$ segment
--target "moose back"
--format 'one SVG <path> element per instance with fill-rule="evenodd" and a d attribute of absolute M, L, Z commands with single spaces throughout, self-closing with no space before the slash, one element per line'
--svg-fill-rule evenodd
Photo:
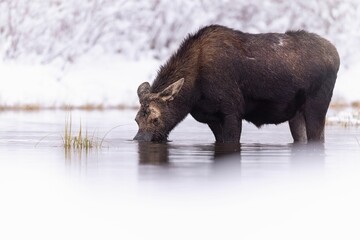
<path fill-rule="evenodd" d="M 340 62 L 336 48 L 327 40 L 315 34 L 304 31 L 289 31 L 283 34 L 278 33 L 250 34 L 217 25 L 213 25 L 202 28 L 194 34 L 189 35 L 182 43 L 179 48 L 160 69 L 156 78 L 151 86 L 147 81 L 138 87 L 138 95 L 141 106 L 136 118 L 139 128 L 134 140 L 165 142 L 170 131 L 190 113 L 197 121 L 207 124 L 212 131 L 217 142 L 240 142 L 242 120 L 248 121 L 259 127 L 264 124 L 278 124 L 288 120 L 292 136 L 295 142 L 324 141 L 324 133 L 325 117 L 331 100 Z"/>

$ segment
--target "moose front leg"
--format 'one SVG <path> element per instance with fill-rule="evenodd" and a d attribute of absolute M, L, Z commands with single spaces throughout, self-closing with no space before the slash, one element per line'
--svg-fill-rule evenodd
<path fill-rule="evenodd" d="M 211 122 L 213 123 L 208 123 L 209 128 L 210 128 L 213 133 L 215 137 L 216 142 L 222 142 L 223 140 L 223 132 L 222 127 L 220 123 L 221 122 Z"/>
<path fill-rule="evenodd" d="M 306 143 L 307 139 L 306 129 L 305 120 L 304 116 L 302 112 L 298 112 L 290 121 L 289 119 L 289 125 L 292 137 L 293 137 L 295 143 Z"/>
<path fill-rule="evenodd" d="M 226 115 L 228 116 L 225 116 L 222 122 L 213 122 L 208 124 L 214 135 L 217 143 L 237 143 L 241 140 L 240 139 L 242 124 L 241 120 L 239 120 L 236 116 L 230 115 Z"/>

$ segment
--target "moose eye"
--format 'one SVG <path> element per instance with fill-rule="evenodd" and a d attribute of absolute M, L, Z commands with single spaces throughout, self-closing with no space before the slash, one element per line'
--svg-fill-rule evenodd
<path fill-rule="evenodd" d="M 158 118 L 154 118 L 156 119 L 153 119 L 153 124 L 156 126 L 158 126 L 160 122 Z"/>
<path fill-rule="evenodd" d="M 141 113 L 142 117 L 146 117 L 149 113 L 149 111 L 147 108 L 145 111 L 144 109 Z"/>

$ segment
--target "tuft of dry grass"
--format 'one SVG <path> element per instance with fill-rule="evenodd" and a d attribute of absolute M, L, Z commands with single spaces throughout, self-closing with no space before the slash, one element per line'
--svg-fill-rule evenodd
<path fill-rule="evenodd" d="M 351 108 L 355 110 L 360 110 L 360 101 L 355 101 L 350 103 L 342 100 L 338 100 L 338 101 L 331 102 L 330 107 L 331 109 L 336 110 L 343 110 L 349 108 Z"/>
<path fill-rule="evenodd" d="M 355 138 L 356 140 L 359 146 L 360 146 L 360 142 L 358 138 L 356 136 Z"/>
<path fill-rule="evenodd" d="M 347 108 L 350 107 L 350 104 L 344 101 L 338 101 L 334 102 L 331 102 L 330 104 L 330 108 L 336 110 L 342 110 Z"/>
<path fill-rule="evenodd" d="M 76 106 L 70 105 L 64 105 L 59 107 L 59 109 L 66 111 L 76 110 L 91 111 L 102 111 L 108 109 L 108 108 L 101 104 L 85 104 L 83 105 Z"/>
<path fill-rule="evenodd" d="M 352 102 L 351 105 L 352 108 L 359 109 L 360 111 L 360 101 L 354 101 L 356 102 Z"/>
<path fill-rule="evenodd" d="M 71 114 L 66 118 L 65 123 L 63 141 L 63 145 L 65 149 L 72 149 L 70 148 L 81 150 L 83 149 L 88 150 L 92 148 L 100 148 L 102 147 L 103 139 L 101 141 L 97 138 L 95 136 L 95 131 L 90 137 L 86 128 L 85 135 L 83 135 L 82 125 L 80 120 L 80 125 L 78 130 L 76 134 L 73 133 L 72 124 L 72 119 Z"/>
<path fill-rule="evenodd" d="M 36 104 L 25 104 L 23 105 L 0 105 L 0 111 L 39 111 L 43 108 L 40 105 Z"/>
<path fill-rule="evenodd" d="M 350 115 L 346 115 L 342 117 L 338 118 L 327 118 L 326 121 L 326 125 L 330 126 L 335 125 L 340 126 L 345 128 L 352 127 L 360 127 L 360 110 L 355 110 L 351 112 Z"/>

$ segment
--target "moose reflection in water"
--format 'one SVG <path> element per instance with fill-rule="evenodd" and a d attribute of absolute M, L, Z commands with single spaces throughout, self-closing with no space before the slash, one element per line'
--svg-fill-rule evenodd
<path fill-rule="evenodd" d="M 212 161 L 216 165 L 220 165 L 227 162 L 239 163 L 242 161 L 251 161 L 258 162 L 262 159 L 272 158 L 281 162 L 286 162 L 297 165 L 311 162 L 311 165 L 324 162 L 325 150 L 323 144 L 310 144 L 306 145 L 300 144 L 270 145 L 260 144 L 242 144 L 238 143 L 230 144 L 217 143 L 205 145 L 182 145 L 166 143 L 138 142 L 138 150 L 139 164 L 144 165 L 166 165 L 176 162 L 180 164 L 186 162 Z M 308 161 L 303 160 L 308 158 Z"/>
<path fill-rule="evenodd" d="M 169 162 L 169 147 L 167 143 L 154 143 L 142 142 L 138 142 L 139 163 L 142 164 L 151 164 L 155 165 L 166 164 Z"/>

